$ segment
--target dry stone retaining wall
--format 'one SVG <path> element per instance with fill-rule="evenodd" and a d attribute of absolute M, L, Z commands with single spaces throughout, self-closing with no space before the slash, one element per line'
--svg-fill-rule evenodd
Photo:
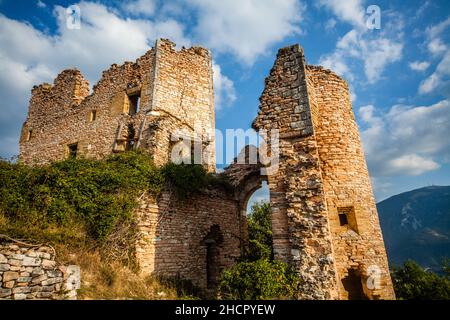
<path fill-rule="evenodd" d="M 73 265 L 67 266 L 59 265 L 55 260 L 54 250 L 52 248 L 45 246 L 32 247 L 10 243 L 2 243 L 0 246 L 0 299 L 12 299 L 16 300 L 35 299 L 76 299 L 77 295 L 77 291 L 80 287 L 80 270 L 78 266 Z"/>

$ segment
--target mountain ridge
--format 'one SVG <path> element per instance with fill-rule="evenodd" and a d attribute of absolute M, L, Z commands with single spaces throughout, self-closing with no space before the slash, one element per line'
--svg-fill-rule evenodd
<path fill-rule="evenodd" d="M 443 259 L 450 257 L 450 186 L 428 186 L 395 195 L 377 203 L 380 223 L 391 267 L 400 265 L 409 259 L 414 260 L 424 267 L 436 271 L 440 271 Z"/>

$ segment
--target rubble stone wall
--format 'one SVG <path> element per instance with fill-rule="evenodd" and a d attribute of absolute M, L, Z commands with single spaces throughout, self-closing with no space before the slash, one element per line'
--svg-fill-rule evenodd
<path fill-rule="evenodd" d="M 0 243 L 0 299 L 12 299 L 16 300 L 35 299 L 76 299 L 77 295 L 77 291 L 80 287 L 80 268 L 74 265 L 68 266 L 59 265 L 55 260 L 55 254 L 52 248 L 44 246 L 33 247 L 11 243 Z"/>
<path fill-rule="evenodd" d="M 176 51 L 175 44 L 167 40 L 159 40 L 154 47 L 134 62 L 126 62 L 121 65 L 113 64 L 108 70 L 104 71 L 100 80 L 93 88 L 93 92 L 89 94 L 89 84 L 78 70 L 65 70 L 58 75 L 53 84 L 42 84 L 33 88 L 28 115 L 22 129 L 20 144 L 20 160 L 27 164 L 43 164 L 69 157 L 69 145 L 77 144 L 77 155 L 99 159 L 116 152 L 123 151 L 132 145 L 144 148 L 154 157 L 157 164 L 166 163 L 170 150 L 170 132 L 166 132 L 167 137 L 161 137 L 160 127 L 156 125 L 160 118 L 169 118 L 175 123 L 184 125 L 187 132 L 193 137 L 195 127 L 201 135 L 208 136 L 205 154 L 210 159 L 208 169 L 215 171 L 215 146 L 213 137 L 214 125 L 214 104 L 211 55 L 206 49 L 195 47 Z M 129 97 L 140 94 L 139 108 L 135 114 L 129 112 L 131 107 Z M 95 121 L 91 116 L 95 110 Z"/>
<path fill-rule="evenodd" d="M 302 299 L 337 299 L 337 287 L 331 240 L 323 188 L 317 143 L 314 136 L 311 109 L 308 98 L 303 50 L 296 45 L 281 49 L 266 81 L 266 85 L 260 99 L 260 110 L 253 124 L 254 129 L 279 130 L 280 163 L 277 171 L 267 177 L 270 191 L 270 202 L 273 214 L 272 221 L 274 248 L 276 257 L 291 264 L 299 274 L 302 280 L 298 297 Z"/>
<path fill-rule="evenodd" d="M 208 267 L 207 246 L 207 237 L 211 230 L 218 227 L 221 239 L 216 241 L 217 249 L 212 268 L 215 268 L 217 276 L 224 268 L 231 267 L 241 255 L 241 240 L 239 214 L 234 195 L 220 188 L 206 191 L 181 201 L 177 199 L 176 195 L 167 191 L 162 193 L 156 200 L 147 195 L 142 198 L 138 212 L 140 223 L 139 227 L 142 237 L 137 246 L 137 256 L 141 271 L 145 274 L 154 274 L 162 276 L 177 277 L 191 280 L 194 285 L 203 289 L 208 287 L 207 274 Z"/>

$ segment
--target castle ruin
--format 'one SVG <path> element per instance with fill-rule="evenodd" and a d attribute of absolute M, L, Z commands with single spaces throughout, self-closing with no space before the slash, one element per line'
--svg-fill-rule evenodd
<path fill-rule="evenodd" d="M 252 125 L 255 130 L 278 131 L 279 169 L 273 172 L 263 171 L 265 165 L 234 162 L 225 171 L 235 188 L 231 191 L 219 186 L 204 191 L 180 203 L 168 190 L 155 197 L 146 193 L 139 201 L 138 214 L 141 237 L 136 248 L 137 259 L 142 273 L 185 278 L 202 288 L 214 288 L 222 270 L 233 265 L 242 254 L 246 232 L 246 207 L 251 194 L 267 181 L 270 191 L 273 239 L 275 258 L 288 263 L 298 272 L 302 280 L 298 299 L 395 299 L 373 193 L 357 126 L 352 109 L 347 83 L 333 72 L 319 67 L 307 65 L 302 48 L 295 45 L 280 49 L 273 67 L 265 81 L 265 88 L 260 98 L 259 112 Z M 209 51 L 199 47 L 177 50 L 172 42 L 158 39 L 154 47 L 134 62 L 110 66 L 90 94 L 89 85 L 78 70 L 65 70 L 58 75 L 53 84 L 42 84 L 33 88 L 27 119 L 23 126 L 20 141 L 20 161 L 30 165 L 38 165 L 74 156 L 100 159 L 113 153 L 139 148 L 146 149 L 158 166 L 168 162 L 174 145 L 172 133 L 180 129 L 200 144 L 202 162 L 210 172 L 215 172 L 215 126 L 212 59 Z"/>

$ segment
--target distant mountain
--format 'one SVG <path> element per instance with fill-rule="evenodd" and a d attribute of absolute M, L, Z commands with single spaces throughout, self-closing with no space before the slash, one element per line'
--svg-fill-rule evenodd
<path fill-rule="evenodd" d="M 441 264 L 443 258 L 450 258 L 450 186 L 431 186 L 403 193 L 389 198 L 377 204 L 381 226 L 388 254 L 390 265 L 394 265 L 398 266 L 408 259 L 414 260 L 424 267 L 439 271 Z"/>

